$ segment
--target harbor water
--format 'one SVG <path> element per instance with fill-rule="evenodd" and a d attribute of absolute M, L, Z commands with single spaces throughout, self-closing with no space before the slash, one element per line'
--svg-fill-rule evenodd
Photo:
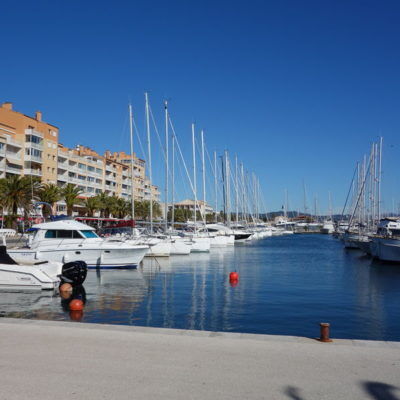
<path fill-rule="evenodd" d="M 78 293 L 86 302 L 83 314 L 69 312 L 67 304 L 58 293 L 0 292 L 0 316 L 9 317 L 54 320 L 78 320 L 86 322 L 216 331 L 288 335 L 315 337 L 319 335 L 319 322 L 331 322 L 331 337 L 378 340 L 400 340 L 400 265 L 386 264 L 366 258 L 360 251 L 345 250 L 338 240 L 328 235 L 310 234 L 279 236 L 238 245 L 227 248 L 215 248 L 209 253 L 155 259 L 145 259 L 143 266 L 136 270 L 104 271 L 90 271 L 82 292 Z M 237 286 L 229 284 L 229 274 L 236 270 L 240 277 Z"/>

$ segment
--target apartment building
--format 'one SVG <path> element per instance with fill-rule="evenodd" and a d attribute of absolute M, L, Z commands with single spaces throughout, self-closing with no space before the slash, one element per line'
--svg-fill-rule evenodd
<path fill-rule="evenodd" d="M 176 209 L 190 210 L 190 211 L 194 212 L 195 208 L 195 201 L 190 199 L 187 199 L 180 202 L 177 202 L 174 204 Z M 203 215 L 209 214 L 213 214 L 214 212 L 213 208 L 205 202 L 201 200 L 197 200 L 196 205 L 196 211 L 200 211 Z M 172 206 L 170 204 L 169 208 L 170 210 Z"/>
<path fill-rule="evenodd" d="M 9 175 L 34 176 L 40 177 L 43 183 L 57 183 L 57 152 L 59 131 L 57 127 L 48 123 L 42 121 L 42 114 L 39 110 L 35 113 L 35 117 L 31 117 L 15 111 L 14 112 L 12 103 L 6 102 L 1 105 L 0 110 L 0 177 L 3 178 Z"/>
<path fill-rule="evenodd" d="M 145 174 L 145 161 L 138 158 L 134 153 L 132 157 L 124 152 L 114 152 L 106 151 L 104 155 L 100 155 L 94 150 L 88 147 L 79 145 L 72 149 L 64 146 L 59 142 L 59 131 L 57 127 L 42 121 L 42 113 L 38 111 L 33 118 L 12 110 L 12 103 L 3 103 L 0 108 L 0 177 L 5 177 L 11 174 L 36 176 L 41 178 L 42 183 L 53 183 L 63 187 L 70 183 L 79 187 L 82 192 L 81 198 L 91 197 L 103 192 L 111 196 L 123 197 L 127 200 L 131 199 L 131 165 L 133 161 L 134 171 L 134 199 L 139 200 L 148 199 L 150 189 L 156 202 L 160 200 L 160 194 L 158 188 L 150 183 Z M 61 213 L 65 211 L 65 204 L 61 201 L 56 210 Z"/>

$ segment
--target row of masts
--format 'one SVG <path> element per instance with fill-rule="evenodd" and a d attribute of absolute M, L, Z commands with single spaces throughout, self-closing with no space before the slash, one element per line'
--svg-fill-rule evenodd
<path fill-rule="evenodd" d="M 218 222 L 218 212 L 219 204 L 218 199 L 219 177 L 222 181 L 223 213 L 225 223 L 231 227 L 233 217 L 236 225 L 242 222 L 248 223 L 258 221 L 260 217 L 260 212 L 262 197 L 259 180 L 253 172 L 249 180 L 248 172 L 245 172 L 243 162 L 239 165 L 237 155 L 235 158 L 234 175 L 231 171 L 231 163 L 228 152 L 226 149 L 221 159 L 221 173 L 217 163 L 217 152 L 214 151 L 213 166 L 209 158 L 214 181 L 215 222 Z M 197 211 L 200 211 L 201 222 L 205 225 L 206 221 L 205 211 L 203 214 L 199 205 L 197 185 L 196 134 L 195 123 L 191 124 L 193 170 L 191 177 L 182 154 L 168 110 L 168 102 L 164 101 L 164 120 L 165 142 L 163 150 L 165 163 L 164 214 L 164 229 L 168 230 L 168 213 L 171 208 L 170 223 L 173 227 L 175 220 L 175 154 L 177 149 L 183 163 L 184 167 L 194 199 L 194 208 L 193 219 L 195 232 L 197 230 L 198 220 Z M 132 107 L 129 103 L 130 152 L 132 156 L 131 163 L 131 208 L 132 218 L 135 219 L 135 208 L 133 199 L 135 198 L 134 161 L 133 131 L 134 123 Z M 149 96 L 145 92 L 145 117 L 146 123 L 148 178 L 152 183 L 152 160 L 150 122 L 150 115 Z M 202 181 L 203 209 L 205 210 L 207 202 L 206 189 L 206 175 L 204 130 L 200 131 Z M 153 232 L 153 194 L 150 186 L 149 194 L 150 232 Z M 231 186 L 232 182 L 235 197 L 234 204 L 234 213 L 231 209 Z M 172 156 L 170 160 L 170 142 Z"/>
<path fill-rule="evenodd" d="M 341 215 L 345 214 L 347 203 L 349 203 L 350 213 L 349 228 L 356 226 L 361 230 L 371 231 L 375 229 L 377 224 L 381 218 L 381 189 L 382 167 L 382 152 L 383 138 L 381 137 L 377 143 L 373 143 L 369 155 L 364 156 L 362 162 L 357 162 L 343 211 Z"/>

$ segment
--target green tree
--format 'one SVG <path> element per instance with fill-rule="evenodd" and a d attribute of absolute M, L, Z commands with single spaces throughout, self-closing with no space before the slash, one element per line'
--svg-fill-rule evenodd
<path fill-rule="evenodd" d="M 146 200 L 141 200 L 143 201 L 135 201 L 135 217 L 147 220 L 150 218 L 150 201 Z M 157 202 L 153 202 L 153 218 L 156 218 L 162 215 L 160 204 Z"/>
<path fill-rule="evenodd" d="M 74 206 L 81 203 L 81 198 L 80 200 L 78 196 L 83 193 L 82 192 L 76 185 L 69 183 L 68 183 L 65 188 L 63 188 L 62 192 L 62 196 L 64 199 L 66 204 L 67 210 L 67 214 L 68 216 L 72 216 Z"/>
<path fill-rule="evenodd" d="M 98 202 L 98 205 L 100 213 L 100 217 L 104 218 L 105 216 L 105 212 L 107 199 L 109 196 L 104 192 L 102 192 L 95 196 Z"/>
<path fill-rule="evenodd" d="M 57 185 L 53 184 L 45 184 L 41 186 L 41 187 L 38 191 L 38 199 L 43 202 L 49 203 L 51 206 L 52 210 L 51 210 L 53 214 L 55 214 L 55 210 L 54 208 L 57 201 L 61 200 L 62 196 L 62 194 L 61 190 Z M 50 210 L 45 205 L 42 210 L 42 212 L 44 216 L 48 216 Z"/>
<path fill-rule="evenodd" d="M 40 187 L 40 182 L 35 178 L 27 176 L 23 177 L 16 175 L 12 175 L 6 178 L 0 179 L 0 201 L 4 208 L 8 213 L 7 226 L 16 229 L 17 227 L 18 210 L 22 208 L 25 218 L 32 208 L 33 202 L 37 195 Z"/>
<path fill-rule="evenodd" d="M 115 209 L 114 207 L 115 216 L 122 219 L 129 215 L 131 215 L 131 203 L 122 198 L 118 198 L 115 203 Z"/>
<path fill-rule="evenodd" d="M 92 197 L 87 198 L 83 201 L 83 205 L 85 208 L 86 212 L 86 216 L 91 217 L 93 217 L 95 212 L 100 209 L 100 202 L 97 196 Z"/>

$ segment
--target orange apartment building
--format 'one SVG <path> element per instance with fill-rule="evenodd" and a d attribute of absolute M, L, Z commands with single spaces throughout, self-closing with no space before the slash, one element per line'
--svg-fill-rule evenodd
<path fill-rule="evenodd" d="M 159 201 L 160 195 L 158 188 L 150 184 L 145 174 L 145 161 L 138 158 L 134 153 L 133 157 L 125 152 L 114 152 L 106 151 L 103 156 L 88 147 L 78 145 L 73 149 L 63 146 L 59 141 L 59 129 L 51 124 L 42 121 L 42 113 L 38 111 L 33 118 L 13 110 L 12 104 L 7 102 L 2 104 L 0 108 L 0 177 L 4 177 L 14 174 L 40 177 L 43 183 L 54 183 L 61 187 L 69 183 L 77 185 L 82 191 L 82 198 L 94 196 L 102 192 L 129 200 L 131 196 L 131 165 L 132 159 L 134 164 L 134 197 L 138 200 L 148 199 L 151 187 L 154 201 Z M 59 212 L 64 212 L 65 204 L 61 201 L 57 208 Z"/>

